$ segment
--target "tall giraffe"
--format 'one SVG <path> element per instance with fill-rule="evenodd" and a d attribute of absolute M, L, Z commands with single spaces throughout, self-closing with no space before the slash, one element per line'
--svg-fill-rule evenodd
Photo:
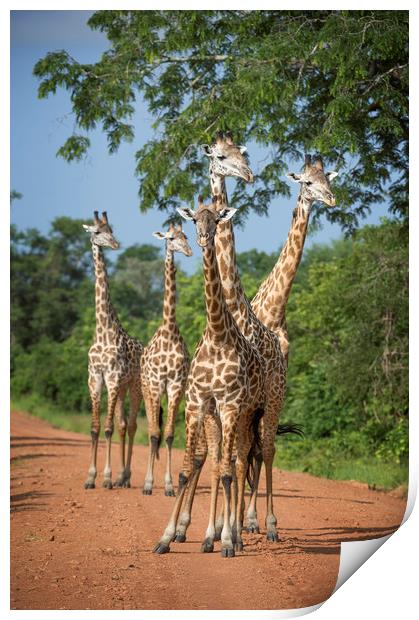
<path fill-rule="evenodd" d="M 120 322 L 111 302 L 107 274 L 102 247 L 119 248 L 118 244 L 114 237 L 105 211 L 100 220 L 98 211 L 94 211 L 94 225 L 83 225 L 86 232 L 90 233 L 96 278 L 95 292 L 96 328 L 93 342 L 88 355 L 88 384 L 92 403 L 91 444 L 91 458 L 87 479 L 84 486 L 87 490 L 95 487 L 98 440 L 100 429 L 100 403 L 102 388 L 104 382 L 108 393 L 108 408 L 105 423 L 106 451 L 103 486 L 112 490 L 111 461 L 111 440 L 114 428 L 114 415 L 116 410 L 120 436 L 120 469 L 115 486 L 130 487 L 133 442 L 137 426 L 136 420 L 141 398 L 140 373 L 140 361 L 143 350 L 142 344 L 127 334 Z M 128 425 L 124 413 L 124 400 L 128 389 L 130 396 L 130 409 Z M 127 455 L 125 461 L 125 441 L 127 428 L 129 441 Z"/>
<path fill-rule="evenodd" d="M 142 359 L 141 380 L 143 396 L 148 420 L 149 446 L 149 460 L 142 494 L 152 495 L 154 461 L 158 456 L 161 439 L 162 411 L 161 398 L 166 394 L 168 406 L 167 420 L 164 432 L 167 449 L 165 480 L 165 495 L 174 496 L 171 468 L 171 453 L 174 436 L 174 426 L 179 405 L 185 389 L 190 360 L 186 345 L 180 333 L 176 320 L 176 268 L 174 262 L 174 252 L 180 252 L 189 257 L 192 252 L 181 225 L 175 227 L 171 224 L 167 232 L 153 232 L 155 237 L 166 241 L 165 274 L 165 282 L 162 324 L 157 330 L 144 351 Z"/>
<path fill-rule="evenodd" d="M 237 506 L 243 503 L 245 479 L 248 464 L 247 458 L 251 445 L 251 423 L 256 411 L 263 409 L 265 397 L 264 380 L 264 364 L 258 352 L 241 333 L 229 310 L 225 300 L 216 257 L 214 239 L 216 226 L 234 216 L 235 209 L 223 208 L 217 211 L 215 204 L 205 205 L 200 197 L 197 211 L 177 209 L 182 216 L 195 222 L 197 230 L 197 243 L 202 248 L 207 322 L 204 333 L 195 353 L 191 366 L 186 393 L 186 445 L 183 465 L 179 478 L 179 491 L 169 522 L 162 537 L 154 549 L 156 553 L 167 553 L 176 534 L 176 525 L 187 484 L 194 470 L 201 466 L 195 462 L 196 450 L 199 432 L 206 417 L 218 418 L 221 426 L 221 457 L 219 453 L 220 445 L 215 445 L 211 479 L 211 503 L 210 518 L 202 550 L 212 551 L 215 534 L 215 513 L 219 480 L 221 479 L 224 495 L 224 516 L 221 537 L 221 553 L 223 557 L 234 557 L 236 545 L 242 549 L 240 511 L 235 509 L 235 522 L 232 530 L 230 520 L 232 501 L 231 487 L 232 481 L 232 459 L 234 444 L 237 452 L 236 469 L 238 495 Z"/>
<path fill-rule="evenodd" d="M 285 382 L 285 364 L 278 338 L 256 317 L 244 292 L 238 272 L 233 229 L 230 221 L 221 222 L 217 227 L 215 238 L 215 250 L 221 278 L 224 296 L 229 309 L 242 333 L 259 352 L 266 365 L 266 394 L 265 413 L 261 423 L 263 440 L 262 459 L 265 464 L 267 492 L 266 497 L 266 516 L 267 540 L 278 541 L 276 526 L 277 522 L 273 506 L 272 471 L 275 448 L 275 439 L 278 426 L 278 418 L 283 405 Z M 209 172 L 212 195 L 221 197 L 217 204 L 217 209 L 223 209 L 228 204 L 225 180 L 226 176 L 236 176 L 250 183 L 254 178 L 245 155 L 246 147 L 234 144 L 231 133 L 218 132 L 212 145 L 203 145 L 204 151 L 210 161 Z M 194 491 L 192 485 L 185 501 L 185 507 L 181 514 L 176 534 L 176 542 L 186 541 L 185 531 L 190 523 L 192 500 L 189 495 Z M 248 523 L 252 530 L 258 530 L 255 499 L 247 513 Z M 259 479 L 260 465 L 256 468 L 255 489 L 254 494 L 256 498 Z M 218 521 L 218 532 L 222 521 Z"/>
<path fill-rule="evenodd" d="M 292 286 L 302 255 L 310 215 L 314 202 L 322 202 L 331 208 L 337 204 L 329 183 L 337 176 L 337 172 L 325 172 L 321 158 L 317 157 L 313 162 L 311 156 L 306 154 L 303 174 L 288 173 L 287 178 L 301 185 L 288 236 L 275 266 L 261 285 L 257 293 L 251 301 L 252 308 L 256 316 L 271 330 L 278 335 L 281 343 L 281 348 L 287 360 L 289 343 L 285 317 L 285 310 Z"/>

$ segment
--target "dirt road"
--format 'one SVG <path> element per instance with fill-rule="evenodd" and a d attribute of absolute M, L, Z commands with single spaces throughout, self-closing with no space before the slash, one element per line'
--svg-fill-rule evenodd
<path fill-rule="evenodd" d="M 311 606 L 328 598 L 334 587 L 338 572 L 341 541 L 360 540 L 384 536 L 397 528 L 404 514 L 405 500 L 371 490 L 359 483 L 339 482 L 278 470 L 274 472 L 275 504 L 281 538 L 279 543 L 267 543 L 264 534 L 244 534 L 245 550 L 232 559 L 221 559 L 218 542 L 214 554 L 200 554 L 200 545 L 206 529 L 209 497 L 209 471 L 204 469 L 186 544 L 173 544 L 171 553 L 161 556 L 150 553 L 165 527 L 174 499 L 163 495 L 164 449 L 156 470 L 156 486 L 152 496 L 142 496 L 140 489 L 144 478 L 147 448 L 135 446 L 132 489 L 102 490 L 100 476 L 96 490 L 83 489 L 89 458 L 89 437 L 58 430 L 40 420 L 21 413 L 13 413 L 11 419 L 11 609 L 280 609 Z M 176 450 L 173 461 L 176 477 L 180 466 L 182 453 Z M 104 465 L 104 443 L 99 447 L 99 472 Z M 259 511 L 260 523 L 264 521 L 263 488 Z M 115 468 L 117 453 L 116 445 L 113 454 Z"/>

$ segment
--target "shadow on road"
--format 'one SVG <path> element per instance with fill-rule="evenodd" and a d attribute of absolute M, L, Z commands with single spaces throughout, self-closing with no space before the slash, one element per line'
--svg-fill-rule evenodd
<path fill-rule="evenodd" d="M 34 491 L 12 494 L 10 498 L 10 509 L 12 513 L 15 512 L 42 510 L 47 510 L 48 505 L 47 502 L 40 501 L 52 495 L 52 493 L 34 490 Z"/>

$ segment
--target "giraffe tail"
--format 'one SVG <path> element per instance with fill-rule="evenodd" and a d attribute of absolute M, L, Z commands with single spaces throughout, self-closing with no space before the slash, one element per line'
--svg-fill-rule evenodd
<path fill-rule="evenodd" d="M 159 460 L 159 450 L 161 443 L 162 432 L 163 422 L 163 409 L 161 405 L 160 404 L 159 415 L 159 426 L 160 432 L 156 447 L 156 451 L 155 455 L 157 460 Z"/>
<path fill-rule="evenodd" d="M 248 455 L 248 467 L 246 477 L 251 491 L 253 491 L 255 484 L 256 463 L 261 461 L 262 455 L 261 451 L 262 449 L 262 445 L 259 428 L 259 423 L 265 412 L 263 408 L 258 408 L 254 411 L 250 425 L 250 429 L 252 437 L 252 443 Z"/>
<path fill-rule="evenodd" d="M 304 432 L 299 424 L 279 424 L 277 428 L 276 435 L 293 434 L 297 435 L 301 437 L 304 437 Z"/>

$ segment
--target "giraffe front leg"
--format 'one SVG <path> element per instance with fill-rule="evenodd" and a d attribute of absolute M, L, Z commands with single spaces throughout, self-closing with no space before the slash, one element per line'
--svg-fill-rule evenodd
<path fill-rule="evenodd" d="M 201 472 L 207 456 L 207 445 L 204 430 L 202 427 L 199 436 L 196 451 L 196 462 L 200 464 L 194 471 L 188 486 L 184 503 L 177 523 L 175 537 L 175 542 L 179 542 L 181 543 L 186 541 L 186 532 L 191 522 L 191 514 L 195 493 Z M 206 426 L 206 419 L 204 423 Z"/>
<path fill-rule="evenodd" d="M 221 483 L 223 487 L 224 501 L 224 515 L 223 528 L 221 534 L 221 557 L 234 557 L 235 553 L 234 550 L 232 529 L 230 520 L 231 516 L 232 494 L 232 457 L 234 442 L 239 414 L 236 408 L 227 410 L 220 410 L 220 415 L 222 422 L 222 435 L 223 439 L 222 446 L 222 454 L 220 472 Z"/>
<path fill-rule="evenodd" d="M 235 470 L 237 493 L 236 502 L 235 521 L 233 527 L 233 537 L 234 547 L 236 551 L 243 551 L 242 531 L 243 527 L 244 498 L 246 475 L 248 467 L 248 457 L 251 450 L 252 439 L 249 435 L 248 426 L 248 417 L 244 415 L 241 421 L 245 424 L 239 425 L 237 441 L 237 457 L 235 465 Z"/>
<path fill-rule="evenodd" d="M 164 433 L 167 448 L 166 453 L 165 490 L 165 496 L 173 496 L 175 495 L 173 487 L 171 465 L 172 447 L 174 436 L 174 429 L 176 416 L 178 411 L 183 392 L 182 386 L 168 386 L 168 409 L 167 420 Z"/>
<path fill-rule="evenodd" d="M 104 470 L 104 477 L 102 486 L 107 489 L 113 489 L 112 481 L 111 458 L 111 449 L 112 437 L 114 429 L 114 414 L 119 392 L 119 385 L 108 386 L 108 410 L 105 422 L 106 455 L 106 458 Z"/>
<path fill-rule="evenodd" d="M 162 554 L 170 552 L 170 543 L 174 540 L 176 532 L 176 526 L 187 485 L 193 471 L 193 461 L 195 454 L 197 438 L 200 428 L 201 417 L 199 408 L 187 407 L 186 416 L 186 442 L 182 469 L 179 475 L 179 485 L 178 492 L 172 512 L 169 521 L 161 538 L 153 550 L 154 553 Z"/>
<path fill-rule="evenodd" d="M 97 453 L 100 428 L 100 400 L 103 381 L 101 373 L 90 374 L 88 383 L 92 406 L 91 433 L 91 454 L 88 472 L 88 476 L 84 484 L 84 489 L 94 489 L 97 475 Z"/>

